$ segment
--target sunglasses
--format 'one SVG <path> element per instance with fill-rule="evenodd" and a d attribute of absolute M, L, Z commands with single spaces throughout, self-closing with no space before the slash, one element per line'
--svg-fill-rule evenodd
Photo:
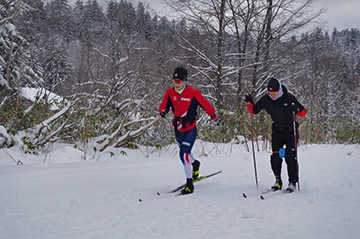
<path fill-rule="evenodd" d="M 173 83 L 180 84 L 183 82 L 182 80 L 178 79 L 172 79 Z"/>
<path fill-rule="evenodd" d="M 279 95 L 280 91 L 280 90 L 276 91 L 267 91 L 268 95 L 272 97 L 275 97 Z"/>

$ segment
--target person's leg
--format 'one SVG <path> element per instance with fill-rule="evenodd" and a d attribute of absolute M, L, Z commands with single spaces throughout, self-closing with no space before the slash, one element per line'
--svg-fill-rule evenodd
<path fill-rule="evenodd" d="M 282 163 L 283 159 L 279 156 L 279 150 L 284 146 L 285 142 L 281 134 L 277 132 L 273 132 L 272 135 L 272 154 L 270 157 L 271 168 L 275 177 L 276 183 L 275 181 L 274 189 L 281 189 L 282 185 L 281 175 Z"/>
<path fill-rule="evenodd" d="M 194 192 L 194 188 L 192 174 L 192 163 L 194 163 L 194 159 L 191 155 L 191 150 L 194 144 L 196 138 L 197 132 L 196 126 L 194 129 L 181 133 L 177 136 L 177 140 L 179 144 L 180 150 L 180 157 L 181 161 L 183 164 L 186 177 L 186 185 L 182 191 L 181 190 L 181 195 L 183 195 L 190 194 Z"/>
<path fill-rule="evenodd" d="M 194 180 L 198 178 L 200 173 L 199 174 L 200 165 L 201 165 L 200 161 L 195 159 L 191 153 L 190 152 L 190 157 L 191 157 L 193 161 L 192 166 L 192 177 Z"/>
<path fill-rule="evenodd" d="M 294 136 L 293 134 L 288 134 L 286 138 L 286 148 L 285 159 L 287 166 L 288 175 L 289 179 L 289 183 L 293 183 L 295 185 L 298 181 L 298 163 L 296 157 L 296 151 Z"/>
<path fill-rule="evenodd" d="M 180 141 L 178 140 L 179 145 L 180 149 L 180 158 L 184 166 L 184 167 L 186 178 L 192 178 L 192 164 L 195 161 L 191 154 L 191 150 L 195 142 L 197 131 L 196 127 L 188 131 L 181 133 L 182 137 Z"/>

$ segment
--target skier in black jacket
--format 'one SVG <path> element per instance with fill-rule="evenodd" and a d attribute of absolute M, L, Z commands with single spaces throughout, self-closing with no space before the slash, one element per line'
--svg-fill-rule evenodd
<path fill-rule="evenodd" d="M 274 78 L 271 78 L 268 83 L 266 95 L 262 96 L 258 102 L 254 104 L 251 94 L 246 95 L 245 101 L 247 102 L 247 107 L 250 114 L 253 115 L 258 114 L 263 108 L 270 115 L 273 121 L 272 128 L 272 154 L 270 158 L 271 167 L 275 177 L 275 183 L 271 188 L 273 191 L 282 189 L 281 169 L 282 165 L 282 159 L 279 155 L 280 150 L 285 144 L 286 146 L 285 160 L 287 164 L 288 177 L 289 183 L 287 191 L 294 191 L 296 187 L 296 183 L 298 182 L 298 165 L 296 157 L 296 151 L 293 124 L 293 111 L 300 117 L 305 117 L 307 112 L 305 108 L 298 102 L 294 95 L 288 92 L 285 86 L 281 84 L 281 82 Z M 296 121 L 296 134 L 298 139 L 298 124 Z"/>

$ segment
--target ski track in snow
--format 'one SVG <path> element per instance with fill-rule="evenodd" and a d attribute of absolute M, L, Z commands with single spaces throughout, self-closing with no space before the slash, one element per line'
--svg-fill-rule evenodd
<path fill-rule="evenodd" d="M 242 147 L 234 147 L 233 154 L 213 155 L 197 158 L 202 162 L 200 173 L 207 174 L 222 169 L 223 173 L 195 184 L 195 194 L 178 197 L 168 192 L 185 181 L 183 169 L 175 151 L 163 152 L 160 157 L 156 153 L 146 160 L 138 151 L 128 151 L 128 156 L 104 159 L 97 161 L 80 161 L 81 154 L 70 147 L 63 145 L 50 154 L 52 163 L 42 163 L 43 158 L 33 156 L 21 159 L 25 166 L 15 166 L 13 161 L 0 149 L 0 239 L 38 239 L 73 238 L 77 239 L 102 238 L 145 238 L 169 238 L 173 239 L 194 238 L 236 238 L 319 239 L 358 238 L 360 230 L 360 190 L 358 185 L 360 181 L 359 165 L 360 161 L 360 148 L 353 145 L 304 145 L 299 148 L 300 178 L 301 190 L 290 194 L 275 193 L 265 194 L 265 201 L 259 198 L 260 194 L 274 182 L 269 161 L 269 153 L 257 152 L 256 157 L 259 182 L 259 189 L 255 184 L 252 154 L 244 151 Z M 282 171 L 283 181 L 287 181 L 286 166 L 284 161 Z M 18 152 L 9 150 L 12 155 L 18 159 L 22 155 Z M 241 196 L 244 191 L 248 198 Z"/>

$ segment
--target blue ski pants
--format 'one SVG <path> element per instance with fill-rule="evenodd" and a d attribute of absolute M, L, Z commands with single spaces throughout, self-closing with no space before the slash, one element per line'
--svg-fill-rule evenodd
<path fill-rule="evenodd" d="M 194 145 L 197 134 L 197 129 L 196 127 L 188 131 L 182 132 L 175 136 L 178 143 L 180 150 L 180 158 L 182 163 L 184 167 L 186 178 L 192 178 L 192 164 L 195 160 L 191 152 L 193 145 Z"/>

